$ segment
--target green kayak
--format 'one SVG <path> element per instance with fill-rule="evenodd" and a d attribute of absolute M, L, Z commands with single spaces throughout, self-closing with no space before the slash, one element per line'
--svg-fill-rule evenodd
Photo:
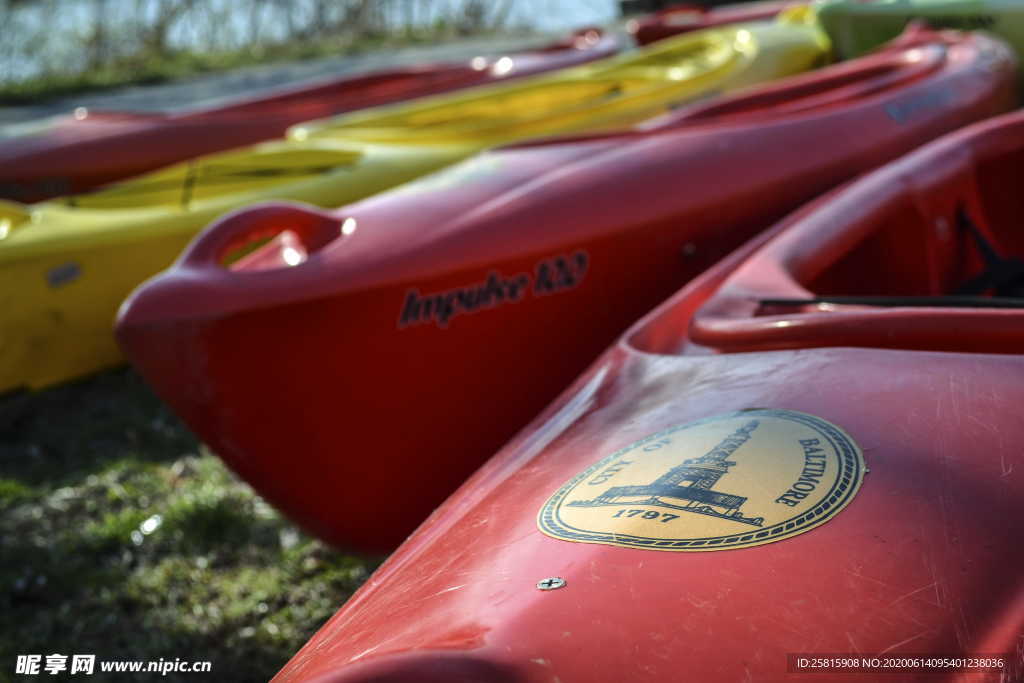
<path fill-rule="evenodd" d="M 951 28 L 963 30 L 985 30 L 1006 40 L 1020 56 L 1024 56 L 1024 0 L 826 0 L 817 7 L 820 23 L 832 39 L 836 52 L 844 59 L 860 56 L 900 34 L 907 23 L 914 19 L 922 19 L 935 28 Z"/>

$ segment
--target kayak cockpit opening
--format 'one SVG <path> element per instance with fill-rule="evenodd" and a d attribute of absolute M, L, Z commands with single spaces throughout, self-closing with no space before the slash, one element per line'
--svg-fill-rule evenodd
<path fill-rule="evenodd" d="M 994 297 L 952 295 L 948 296 L 926 296 L 908 297 L 890 296 L 886 297 L 826 296 L 807 298 L 790 298 L 760 299 L 761 310 L 800 307 L 813 307 L 825 310 L 834 310 L 839 306 L 954 308 L 1024 308 L 1024 297 Z"/>
<path fill-rule="evenodd" d="M 774 85 L 753 91 L 690 106 L 646 124 L 645 129 L 660 129 L 706 121 L 714 123 L 740 121 L 753 117 L 788 116 L 842 107 L 853 101 L 883 94 L 927 78 L 943 67 L 946 62 L 947 49 L 939 34 L 921 36 L 922 44 L 883 51 L 872 57 L 836 65 L 791 78 Z"/>
<path fill-rule="evenodd" d="M 1009 236 L 990 227 L 981 229 L 962 202 L 950 216 L 938 216 L 930 221 L 912 220 L 907 215 L 891 217 L 818 274 L 810 264 L 802 265 L 806 278 L 800 281 L 822 306 L 853 305 L 874 305 L 895 306 L 902 302 L 918 301 L 934 308 L 943 300 L 958 308 L 968 307 L 973 300 L 996 299 L 982 307 L 998 307 L 1024 295 L 1024 261 L 1016 257 L 1015 245 L 1007 240 Z M 763 300 L 757 315 L 770 315 L 785 299 L 768 297 Z"/>
<path fill-rule="evenodd" d="M 634 124 L 649 117 L 657 103 L 677 91 L 686 91 L 692 84 L 728 67 L 740 54 L 734 45 L 716 33 L 701 38 L 678 42 L 640 58 L 630 55 L 626 66 L 616 59 L 602 68 L 585 66 L 557 77 L 504 86 L 500 93 L 485 91 L 477 95 L 428 102 L 390 113 L 377 111 L 302 125 L 289 131 L 292 139 L 332 138 L 381 143 L 420 141 L 427 144 L 464 141 L 468 138 L 499 142 L 518 139 L 522 136 L 573 133 L 585 126 L 589 131 L 599 127 L 602 116 L 607 120 L 606 128 L 618 128 Z"/>
<path fill-rule="evenodd" d="M 354 166 L 363 155 L 358 151 L 300 148 L 295 146 L 254 153 L 248 152 L 219 154 L 180 164 L 90 193 L 71 196 L 61 200 L 65 205 L 89 209 L 126 209 L 158 206 L 191 209 L 198 202 L 238 193 L 251 194 L 264 193 L 272 187 L 305 180 Z"/>
<path fill-rule="evenodd" d="M 827 295 L 808 298 L 777 298 L 760 300 L 760 314 L 767 314 L 775 310 L 810 307 L 833 311 L 842 306 L 950 308 L 1024 308 L 1024 259 L 1003 256 L 995 246 L 990 238 L 982 232 L 970 217 L 962 204 L 957 212 L 957 228 L 964 234 L 968 235 L 982 264 L 981 270 L 957 286 L 950 293 L 912 296 L 889 295 L 879 296 L 847 296 Z"/>
<path fill-rule="evenodd" d="M 921 149 L 802 209 L 705 273 L 630 331 L 628 346 L 647 353 L 691 355 L 821 347 L 862 347 L 973 353 L 1019 353 L 1024 344 L 1024 196 L 1019 190 L 1019 167 L 1024 158 L 1024 116 L 991 120 Z"/>
<path fill-rule="evenodd" d="M 1015 126 L 993 127 L 973 137 L 920 152 L 866 179 L 776 237 L 736 269 L 694 314 L 688 330 L 692 342 L 723 352 L 823 346 L 852 346 L 1002 353 L 1018 352 L 1024 342 L 1024 232 L 1019 228 L 1024 211 L 1024 195 L 1017 189 L 1019 163 L 1024 155 L 1024 120 Z"/>

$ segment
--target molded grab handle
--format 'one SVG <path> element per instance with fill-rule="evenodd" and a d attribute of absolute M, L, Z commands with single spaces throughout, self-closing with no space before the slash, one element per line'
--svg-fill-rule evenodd
<path fill-rule="evenodd" d="M 217 220 L 205 230 L 186 248 L 179 261 L 182 265 L 197 268 L 211 268 L 222 269 L 223 259 L 229 254 L 257 241 L 272 238 L 285 231 L 294 233 L 308 252 L 317 251 L 341 236 L 342 219 L 313 207 L 298 203 L 276 202 L 255 205 L 229 214 Z"/>

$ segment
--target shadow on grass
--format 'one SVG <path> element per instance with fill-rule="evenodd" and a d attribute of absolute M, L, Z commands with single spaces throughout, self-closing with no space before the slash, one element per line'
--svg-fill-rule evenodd
<path fill-rule="evenodd" d="M 9 397 L 0 404 L 0 668 L 11 673 L 17 654 L 95 654 L 98 660 L 207 660 L 213 663 L 209 680 L 266 681 L 348 597 L 372 571 L 380 559 L 341 554 L 303 535 L 226 470 L 217 458 L 203 452 L 198 443 L 130 370 L 121 370 L 37 394 Z M 197 673 L 139 674 L 137 680 L 196 680 Z M 131 674 L 121 674 L 117 680 L 132 680 Z"/>
<path fill-rule="evenodd" d="M 76 382 L 33 393 L 27 392 L 0 397 L 0 475 L 28 484 L 71 482 L 118 461 L 147 462 L 167 461 L 198 450 L 199 442 L 131 370 L 119 369 Z"/>

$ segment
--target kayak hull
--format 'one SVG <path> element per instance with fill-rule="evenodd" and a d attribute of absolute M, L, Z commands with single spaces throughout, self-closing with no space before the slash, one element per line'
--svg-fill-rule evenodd
<path fill-rule="evenodd" d="M 776 1 L 765 1 L 715 7 L 710 9 L 698 4 L 676 4 L 654 13 L 627 22 L 626 29 L 638 44 L 645 45 L 683 33 L 719 26 L 730 23 L 764 20 L 772 19 L 786 8 L 804 4 L 795 0 Z"/>
<path fill-rule="evenodd" d="M 0 270 L 0 289 L 6 292 L 3 318 L 5 327 L 18 330 L 18 334 L 8 334 L 0 348 L 5 368 L 0 374 L 4 388 L 48 385 L 106 366 L 114 366 L 122 362 L 122 355 L 110 339 L 113 313 L 132 289 L 121 283 L 140 281 L 167 265 L 164 253 L 179 251 L 187 245 L 188 238 L 178 233 L 150 239 L 149 248 L 141 249 L 135 244 L 105 245 L 99 249 L 87 246 L 66 248 L 48 258 L 8 264 Z M 97 274 L 117 272 L 119 278 L 107 279 Z M 84 277 L 86 286 L 79 284 Z"/>
<path fill-rule="evenodd" d="M 832 0 L 817 7 L 819 20 L 834 42 L 837 53 L 845 59 L 863 54 L 898 35 L 911 20 L 920 19 L 936 28 L 949 28 L 963 30 L 986 30 L 1007 41 L 1019 56 L 1024 56 L 1024 6 L 1014 0 L 875 0 L 868 2 L 847 0 Z"/>
<path fill-rule="evenodd" d="M 175 205 L 169 197 L 186 195 L 188 172 L 178 173 L 173 169 L 146 178 L 155 187 L 165 187 L 166 200 L 151 207 L 97 208 L 82 205 L 83 201 L 49 202 L 42 208 L 26 211 L 19 206 L 0 202 L 0 219 L 13 222 L 12 234 L 0 244 L 0 281 L 11 297 L 1 316 L 5 338 L 0 350 L 0 392 L 25 388 L 36 389 L 124 363 L 111 330 L 119 306 L 139 283 L 170 265 L 196 232 L 219 215 L 224 207 L 219 202 Z M 434 170 L 447 159 L 457 158 L 457 151 L 439 149 L 423 155 L 414 150 L 376 150 L 372 160 L 361 166 L 358 185 L 345 185 L 351 174 L 344 163 L 308 181 L 293 184 L 271 176 L 263 179 L 267 184 L 280 183 L 277 187 L 239 193 L 235 200 L 243 203 L 269 197 L 292 198 L 315 204 L 330 204 L 340 196 L 356 199 Z M 305 164 L 302 156 L 287 162 L 301 171 Z M 108 189 L 103 198 L 117 200 L 116 191 Z M 131 186 L 126 190 L 127 202 L 134 202 Z M 280 150 L 276 143 L 266 143 L 273 153 Z M 283 161 L 277 168 L 287 169 Z"/>
<path fill-rule="evenodd" d="M 805 200 L 938 134 L 1011 107 L 1013 78 L 1009 54 L 988 38 L 952 38 L 958 45 L 933 44 L 921 39 L 868 60 L 688 110 L 646 132 L 564 140 L 495 150 L 451 169 L 331 214 L 273 204 L 234 215 L 205 231 L 173 269 L 139 289 L 122 309 L 117 334 L 130 360 L 191 428 L 263 495 L 312 532 L 335 544 L 376 551 L 391 549 L 479 464 L 529 420 L 632 321 L 741 243 Z M 923 119 L 897 121 L 889 114 L 935 93 L 957 92 L 962 98 L 948 108 L 922 109 Z M 217 263 L 230 246 L 277 233 L 287 232 L 228 271 Z M 402 506 L 374 505 L 382 487 L 402 499 Z M 866 132 L 857 138 L 842 135 L 855 122 Z M 339 418 L 345 445 L 338 447 Z"/>
<path fill-rule="evenodd" d="M 1022 359 L 848 349 L 818 349 L 689 359 L 611 352 L 548 412 L 494 458 L 425 523 L 279 673 L 275 681 L 363 682 L 387 673 L 405 681 L 431 680 L 428 665 L 447 659 L 503 672 L 507 681 L 663 681 L 682 670 L 698 681 L 784 681 L 790 654 L 1003 655 L 1012 665 L 1021 629 L 1020 534 L 1021 456 L 1006 444 L 1024 437 L 1012 407 L 1022 399 Z M 810 413 L 843 427 L 863 448 L 870 472 L 854 501 L 828 524 L 791 539 L 751 548 L 704 553 L 677 553 L 568 542 L 543 535 L 534 521 L 549 495 L 598 459 L 649 435 L 695 420 L 756 405 Z M 998 432 L 980 424 L 967 427 L 952 416 L 976 409 L 1001 426 Z M 902 673 L 901 681 L 965 680 L 956 674 Z M 549 576 L 565 579 L 565 588 L 544 593 L 535 585 Z M 975 404 L 950 381 L 986 388 Z M 971 675 L 970 680 L 1015 680 L 1007 677 Z M 819 675 L 822 680 L 847 680 L 851 674 Z M 449 680 L 480 680 L 459 670 Z"/>
<path fill-rule="evenodd" d="M 478 87 L 462 93 L 437 96 L 314 122 L 293 130 L 289 139 L 217 154 L 170 167 L 94 193 L 45 202 L 28 207 L 0 202 L 0 221 L 7 236 L 0 239 L 0 264 L 25 263 L 29 277 L 46 280 L 47 264 L 68 262 L 65 252 L 87 246 L 99 256 L 108 248 L 159 251 L 145 258 L 168 266 L 178 252 L 167 248 L 171 234 L 185 240 L 219 215 L 260 200 L 289 199 L 324 206 L 344 205 L 406 182 L 499 144 L 546 135 L 616 129 L 636 124 L 716 89 L 731 90 L 811 68 L 824 57 L 825 41 L 817 27 L 803 18 L 772 24 L 740 26 L 691 34 L 631 54 L 511 83 Z M 45 298 L 48 306 L 73 301 L 60 295 L 87 289 L 126 293 L 139 284 L 134 273 L 100 270 L 91 262 L 75 262 L 81 276 Z M 55 372 L 40 366 L 18 366 L 0 355 L 0 391 L 26 386 L 34 388 L 55 380 Z M 25 344 L 61 348 L 58 341 L 29 338 L 29 330 L 0 318 L 8 336 L 0 354 Z M 83 357 L 76 373 L 100 369 L 116 351 L 112 333 L 106 350 L 90 366 Z M 111 323 L 117 308 L 96 306 L 94 327 Z M 52 315 L 53 309 L 27 302 L 37 316 Z M 75 327 L 64 326 L 65 338 L 74 339 Z M 78 314 L 57 310 L 68 321 Z M 53 359 L 53 367 L 64 365 L 64 359 Z"/>
<path fill-rule="evenodd" d="M 955 208 L 951 194 L 977 212 L 975 190 L 987 194 L 985 233 L 1004 237 L 999 246 L 1018 256 L 1024 246 L 1013 240 L 1019 213 L 995 214 L 1008 197 L 983 179 L 1010 181 L 1024 147 L 1024 116 L 1015 114 L 956 133 L 810 204 L 729 256 L 636 324 L 551 406 L 474 475 L 412 536 L 278 674 L 275 681 L 350 683 L 392 679 L 405 681 L 474 680 L 493 671 L 494 681 L 660 681 L 686 675 L 701 681 L 779 681 L 814 673 L 820 680 L 847 681 L 852 673 L 831 668 L 851 660 L 862 677 L 896 677 L 902 681 L 1015 681 L 1024 676 L 1021 636 L 1024 631 L 1024 547 L 1024 456 L 1017 445 L 1024 434 L 1017 407 L 1024 398 L 1024 356 L 983 333 L 955 352 L 929 350 L 900 326 L 888 326 L 888 308 L 839 306 L 780 317 L 751 311 L 748 301 L 780 296 L 792 277 L 821 284 L 859 244 L 868 244 L 878 219 L 900 232 Z M 819 443 L 794 442 L 796 455 L 757 433 L 779 415 L 831 425 L 836 442 L 847 441 L 865 467 L 844 506 L 802 533 L 749 546 L 698 552 L 630 547 L 630 537 L 683 538 L 714 523 L 735 533 L 763 533 L 749 515 L 763 514 L 769 525 L 801 490 L 814 497 L 829 468 L 786 470 L 787 457 L 810 463 Z M 583 521 L 612 534 L 603 540 L 563 537 L 547 523 L 549 511 L 569 516 L 562 492 L 612 487 L 672 448 L 689 466 L 669 471 L 716 478 L 711 491 L 744 490 L 746 515 L 702 523 L 707 508 L 674 509 L 674 530 L 646 514 L 663 515 L 667 496 L 592 509 L 604 513 Z M 752 350 L 741 343 L 743 329 L 724 330 L 712 341 L 709 320 L 722 317 L 775 329 L 799 328 L 810 316 L 827 316 L 841 333 L 852 315 L 874 313 L 890 347 L 847 348 L 841 336 L 811 339 L 785 350 Z M 757 423 L 701 455 L 684 436 L 726 419 Z M 1001 318 L 1006 335 L 1022 338 L 1021 309 L 974 311 L 977 320 Z M 908 251 L 884 253 L 880 271 L 930 262 L 927 249 L 915 262 Z M 953 310 L 896 307 L 892 314 L 946 320 Z M 977 185 L 960 184 L 962 163 L 975 163 Z M 909 213 L 888 199 L 892 187 L 913 206 Z"/>
<path fill-rule="evenodd" d="M 172 114 L 83 110 L 53 121 L 44 132 L 0 140 L 0 197 L 26 202 L 79 193 L 182 161 L 283 136 L 290 125 L 347 112 L 568 67 L 610 56 L 619 49 L 615 40 L 594 30 L 585 30 L 549 46 L 504 57 L 478 58 L 465 64 L 434 64 L 394 69 L 310 83 L 218 106 Z"/>

